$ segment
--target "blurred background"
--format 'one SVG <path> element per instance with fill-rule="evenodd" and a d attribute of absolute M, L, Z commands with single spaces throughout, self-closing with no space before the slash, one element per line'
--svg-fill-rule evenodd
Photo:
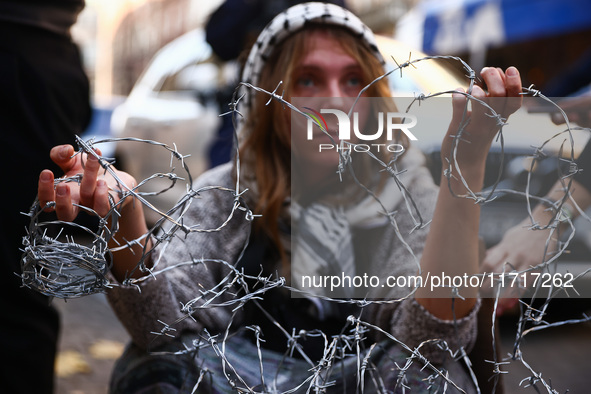
<path fill-rule="evenodd" d="M 486 64 L 503 67 L 513 64 L 523 72 L 525 81 L 543 90 L 549 82 L 562 71 L 574 65 L 591 46 L 591 15 L 588 2 L 581 0 L 493 0 L 345 0 L 346 5 L 376 32 L 396 38 L 428 54 L 453 54 L 465 58 L 475 70 Z M 222 0 L 87 0 L 87 4 L 71 34 L 82 47 L 87 72 L 91 80 L 95 96 L 128 95 L 136 81 L 154 54 L 166 44 L 185 33 L 203 26 L 211 12 L 220 4 Z"/>
<path fill-rule="evenodd" d="M 249 40 L 277 12 L 295 2 L 287 0 L 247 0 L 242 3 L 258 4 L 258 16 L 241 23 L 246 27 L 239 33 L 226 35 L 221 46 L 215 48 L 206 40 L 205 27 L 212 14 L 224 2 L 220 0 L 88 0 L 71 33 L 82 51 L 86 71 L 91 81 L 93 118 L 84 138 L 132 137 L 153 140 L 176 146 L 185 154 L 191 154 L 187 161 L 192 177 L 230 158 L 231 142 L 227 121 L 217 115 L 226 111 L 240 66 L 240 51 L 229 53 L 222 51 L 231 47 L 246 48 Z M 379 46 L 392 67 L 409 59 L 430 55 L 453 55 L 461 57 L 477 72 L 485 65 L 505 68 L 512 65 L 521 71 L 524 86 L 533 85 L 549 96 L 562 97 L 570 95 L 591 83 L 591 1 L 582 0 L 344 0 L 344 4 L 380 35 Z M 64 316 L 57 384 L 57 393 L 105 393 L 112 364 L 127 340 L 125 332 L 110 311 L 103 297 L 96 295 L 66 302 L 54 301 Z M 588 392 L 589 363 L 583 360 L 580 343 L 591 344 L 590 326 L 586 323 L 561 332 L 558 336 L 541 334 L 528 343 L 531 356 L 546 376 L 553 376 L 559 391 Z M 403 76 L 393 72 L 390 84 L 401 94 L 434 93 L 468 83 L 463 72 L 456 63 L 442 62 L 431 66 L 419 65 L 417 70 L 406 68 Z M 117 165 L 142 180 L 157 172 L 167 172 L 170 159 L 166 151 L 140 143 L 116 143 L 99 144 L 104 156 L 116 158 Z M 497 243 L 506 229 L 519 222 L 527 213 L 522 201 L 503 196 L 494 204 L 489 204 L 483 212 L 481 231 L 488 246 Z M 502 174 L 504 186 L 519 190 L 531 167 L 532 141 L 507 141 L 504 154 L 509 163 Z M 589 266 L 591 251 L 591 230 L 588 223 L 581 222 L 570 252 L 561 263 L 572 272 L 580 272 Z M 557 156 L 549 158 L 546 166 L 537 166 L 533 178 L 534 194 L 543 195 L 556 179 L 556 167 L 560 164 Z M 162 211 L 172 207 L 186 186 L 178 184 L 175 191 L 153 198 L 152 202 Z M 526 384 L 518 385 L 529 373 L 515 365 L 516 370 L 506 376 L 507 393 L 521 392 Z M 437 158 L 440 135 L 420 137 L 421 147 L 428 157 Z M 543 124 L 528 132 L 551 134 L 556 132 L 547 113 L 538 114 Z M 588 132 L 574 132 L 574 150 L 577 155 L 589 137 Z M 504 354 L 511 350 L 514 331 L 508 328 L 503 338 Z M 167 187 L 167 179 L 155 179 L 145 186 L 157 191 Z M 488 161 L 498 167 L 500 154 L 497 146 Z M 557 358 L 565 362 L 552 366 L 544 363 Z M 488 186 L 496 180 L 497 173 L 487 175 Z M 514 322 L 510 316 L 501 321 L 509 328 Z M 545 137 L 539 137 L 532 145 L 540 145 Z M 432 170 L 436 175 L 441 170 L 433 163 Z M 581 310 L 578 306 L 572 313 L 580 315 Z M 574 317 L 565 313 L 560 319 Z"/>

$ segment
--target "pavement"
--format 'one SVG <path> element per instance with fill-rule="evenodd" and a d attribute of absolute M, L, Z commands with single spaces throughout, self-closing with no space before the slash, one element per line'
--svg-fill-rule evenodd
<path fill-rule="evenodd" d="M 111 310 L 104 295 L 98 294 L 66 301 L 56 299 L 53 302 L 62 315 L 62 330 L 57 365 L 56 394 L 103 394 L 108 392 L 109 377 L 115 361 L 130 338 Z M 591 322 L 569 325 L 565 325 L 534 332 L 525 337 L 521 347 L 524 359 L 558 393 L 582 394 L 591 392 L 591 365 L 589 353 L 591 349 Z M 509 364 L 502 366 L 508 373 L 504 375 L 506 393 L 537 393 L 536 389 L 528 386 L 528 378 L 533 374 L 521 363 L 509 360 Z M 501 355 L 506 356 L 512 352 L 517 320 L 513 317 L 506 317 L 499 321 L 501 336 Z M 564 312 L 567 302 L 558 307 L 559 312 Z M 537 388 L 542 392 L 549 392 L 538 383 Z M 557 320 L 565 320 L 563 315 Z"/>
<path fill-rule="evenodd" d="M 56 363 L 55 394 L 103 394 L 108 392 L 109 378 L 115 362 L 122 352 L 125 345 L 129 340 L 129 336 L 114 314 L 109 305 L 104 294 L 97 294 L 65 301 L 58 299 L 53 300 L 54 305 L 60 311 L 62 327 Z"/>

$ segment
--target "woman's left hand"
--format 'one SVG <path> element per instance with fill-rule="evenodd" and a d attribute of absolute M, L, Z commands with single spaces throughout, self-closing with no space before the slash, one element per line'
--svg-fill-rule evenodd
<path fill-rule="evenodd" d="M 475 100 L 471 101 L 471 111 L 466 111 L 466 105 L 468 98 L 463 91 L 454 94 L 452 99 L 453 107 L 453 113 L 452 120 L 442 144 L 441 157 L 445 169 L 453 158 L 454 140 L 463 122 L 470 119 L 459 141 L 455 158 L 463 173 L 472 169 L 479 171 L 483 170 L 487 154 L 493 140 L 500 128 L 499 119 L 492 115 L 490 108 Z M 487 87 L 488 91 L 484 91 L 480 86 L 474 84 L 471 95 L 476 99 L 480 100 L 492 108 L 505 121 L 513 113 L 519 109 L 522 103 L 522 86 L 520 74 L 515 67 L 510 67 L 504 72 L 499 68 L 486 67 L 481 70 L 481 76 Z"/>
<path fill-rule="evenodd" d="M 421 261 L 423 277 L 439 275 L 470 277 L 479 273 L 479 247 L 478 235 L 480 207 L 472 201 L 462 198 L 457 198 L 441 187 Z M 441 159 L 445 170 L 451 169 L 451 174 L 444 170 L 441 180 L 442 185 L 448 178 L 455 193 L 463 194 L 466 190 L 464 184 L 460 179 L 458 168 L 463 179 L 474 192 L 480 191 L 483 182 L 486 158 L 492 142 L 499 129 L 498 119 L 491 116 L 490 108 L 475 100 L 471 101 L 471 112 L 466 107 L 468 97 L 461 93 L 455 93 L 453 97 L 453 117 L 442 144 Z M 471 95 L 489 106 L 504 119 L 521 107 L 522 98 L 520 94 L 522 90 L 521 79 L 516 68 L 510 67 L 506 72 L 493 68 L 484 68 L 481 73 L 488 89 L 488 93 L 478 86 L 473 87 Z M 442 287 L 434 289 L 419 288 L 415 294 L 416 300 L 432 313 L 440 318 L 450 320 L 468 315 L 476 303 L 479 289 L 469 287 L 458 289 L 464 300 L 449 298 L 449 288 Z M 461 127 L 465 127 L 455 151 L 454 137 Z"/>

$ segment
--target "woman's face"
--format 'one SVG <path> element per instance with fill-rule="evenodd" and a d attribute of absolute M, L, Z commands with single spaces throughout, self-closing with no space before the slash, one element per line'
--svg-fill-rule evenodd
<path fill-rule="evenodd" d="M 325 31 L 319 30 L 311 33 L 308 37 L 306 53 L 296 64 L 292 77 L 291 96 L 301 111 L 310 113 L 312 109 L 318 112 L 322 109 L 337 109 L 347 114 L 364 85 L 362 69 L 359 62 L 345 51 L 337 40 Z M 308 119 L 299 114 L 291 113 L 292 121 L 290 126 L 292 142 L 292 153 L 298 165 L 305 175 L 307 184 L 314 184 L 321 181 L 331 174 L 335 174 L 339 161 L 339 157 L 336 147 L 328 148 L 333 142 L 330 137 L 314 124 L 313 129 L 312 140 L 308 139 L 307 129 Z M 338 146 L 338 125 L 337 116 L 330 114 L 323 114 L 327 127 L 328 132 Z M 366 119 L 367 108 L 361 108 L 358 102 L 354 110 L 360 114 L 359 123 L 363 125 Z"/>

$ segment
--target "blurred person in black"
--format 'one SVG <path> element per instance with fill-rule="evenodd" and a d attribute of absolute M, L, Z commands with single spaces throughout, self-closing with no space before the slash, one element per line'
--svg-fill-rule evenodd
<path fill-rule="evenodd" d="M 89 83 L 83 69 L 79 52 L 70 35 L 70 29 L 84 5 L 84 0 L 10 1 L 0 0 L 0 103 L 0 123 L 5 149 L 2 165 L 9 177 L 12 187 L 23 191 L 19 198 L 5 202 L 0 246 L 2 255 L 0 278 L 0 352 L 4 366 L 0 370 L 2 393 L 53 393 L 54 364 L 59 330 L 59 316 L 47 297 L 22 286 L 20 264 L 22 241 L 29 218 L 20 212 L 28 212 L 36 196 L 38 174 L 42 169 L 53 165 L 47 153 L 55 144 L 74 143 L 74 134 L 81 134 L 90 120 Z M 25 165 L 16 170 L 13 166 L 17 161 L 24 161 Z"/>
<path fill-rule="evenodd" d="M 310 0 L 225 0 L 210 16 L 205 28 L 206 32 L 206 39 L 219 59 L 224 62 L 236 60 L 241 64 L 259 34 L 268 23 L 279 13 L 292 6 Z M 230 161 L 232 154 L 234 129 L 231 116 L 223 116 L 221 125 L 217 132 L 216 138 L 209 149 L 209 156 L 210 168 Z M 217 101 L 221 109 L 221 113 L 226 113 L 229 109 L 229 105 L 238 80 L 238 73 L 235 81 L 230 81 L 228 85 L 219 88 Z M 328 0 L 327 3 L 332 3 L 346 8 L 345 0 Z"/>

